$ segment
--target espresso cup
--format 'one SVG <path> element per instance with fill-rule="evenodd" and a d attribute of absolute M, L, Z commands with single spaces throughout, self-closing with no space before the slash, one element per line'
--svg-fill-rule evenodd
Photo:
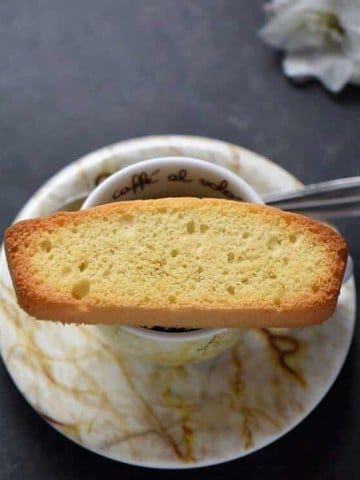
<path fill-rule="evenodd" d="M 83 205 L 82 209 L 117 201 L 169 197 L 212 197 L 257 203 L 263 203 L 260 197 L 243 179 L 226 169 L 210 162 L 187 157 L 162 157 L 136 163 L 120 170 L 109 177 L 93 190 Z M 102 325 L 99 317 L 99 332 L 119 354 L 132 356 L 160 364 L 177 365 L 205 360 L 222 352 L 237 342 L 241 333 L 241 329 L 233 328 L 205 329 L 189 331 L 179 329 L 157 330 L 141 327 L 130 327 L 119 325 Z"/>

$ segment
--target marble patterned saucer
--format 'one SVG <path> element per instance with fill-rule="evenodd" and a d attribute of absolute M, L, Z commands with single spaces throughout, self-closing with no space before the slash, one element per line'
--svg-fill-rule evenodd
<path fill-rule="evenodd" d="M 237 345 L 220 356 L 202 363 L 176 367 L 159 366 L 119 356 L 94 326 L 70 326 L 34 320 L 19 309 L 16 303 L 3 251 L 0 266 L 0 346 L 3 360 L 16 385 L 35 410 L 51 425 L 68 438 L 91 451 L 118 461 L 143 466 L 162 468 L 184 468 L 211 465 L 244 456 L 269 444 L 283 435 L 305 418 L 323 398 L 337 377 L 348 352 L 353 333 L 355 318 L 355 288 L 353 278 L 343 286 L 337 309 L 332 318 L 320 326 L 294 329 L 244 329 Z M 268 160 L 240 147 L 205 138 L 178 136 L 157 136 L 126 141 L 99 150 L 73 163 L 53 177 L 31 198 L 16 219 L 45 215 L 60 208 L 68 199 L 92 188 L 106 176 L 126 165 L 148 158 L 175 155 L 193 156 L 225 166 L 248 181 L 259 193 L 296 188 L 300 184 L 290 174 Z"/>

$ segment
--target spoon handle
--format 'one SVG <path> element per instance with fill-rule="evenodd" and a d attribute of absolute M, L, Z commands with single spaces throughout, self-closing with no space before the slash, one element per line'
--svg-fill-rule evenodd
<path fill-rule="evenodd" d="M 268 204 L 286 210 L 310 216 L 319 219 L 324 219 L 331 220 L 341 218 L 359 216 L 360 214 L 360 195 L 351 197 L 335 199 L 325 199 L 301 201 L 292 201 L 266 202 Z"/>
<path fill-rule="evenodd" d="M 263 195 L 264 202 L 270 205 L 286 210 L 311 216 L 320 219 L 326 219 L 330 220 L 340 218 L 356 216 L 360 216 L 360 176 L 338 179 L 315 184 L 308 185 L 296 191 L 270 193 Z"/>

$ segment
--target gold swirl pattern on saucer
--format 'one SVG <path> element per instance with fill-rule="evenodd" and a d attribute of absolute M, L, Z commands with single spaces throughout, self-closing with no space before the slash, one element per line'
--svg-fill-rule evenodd
<path fill-rule="evenodd" d="M 78 326 L 36 321 L 28 316 L 17 306 L 3 251 L 0 269 L 0 348 L 6 366 L 16 385 L 35 410 L 50 424 L 68 438 L 92 451 L 115 460 L 143 466 L 163 468 L 183 468 L 210 465 L 241 457 L 267 445 L 286 433 L 308 415 L 324 396 L 335 380 L 345 360 L 353 334 L 355 315 L 355 288 L 353 278 L 343 286 L 336 312 L 331 319 L 320 326 L 294 329 L 243 329 L 235 346 L 219 356 L 201 363 L 175 367 L 156 365 L 121 356 L 96 326 Z M 174 155 L 191 156 L 217 163 L 240 175 L 260 193 L 296 188 L 299 184 L 291 175 L 266 159 L 240 147 L 204 138 L 176 136 L 162 136 L 130 140 L 99 150 L 75 162 L 48 181 L 26 204 L 17 219 L 45 215 L 59 208 L 67 199 L 92 188 L 106 176 L 126 165 L 148 158 Z"/>

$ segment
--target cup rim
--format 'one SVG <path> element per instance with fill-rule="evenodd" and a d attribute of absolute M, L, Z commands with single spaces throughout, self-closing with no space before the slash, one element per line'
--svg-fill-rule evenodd
<path fill-rule="evenodd" d="M 122 176 L 128 176 L 139 171 L 142 168 L 155 166 L 157 167 L 171 164 L 171 166 L 179 167 L 190 166 L 206 169 L 209 172 L 225 176 L 225 178 L 232 181 L 237 187 L 241 189 L 242 195 L 246 196 L 245 201 L 262 204 L 263 202 L 259 194 L 242 178 L 226 168 L 208 161 L 186 156 L 168 156 L 164 157 L 156 157 L 138 162 L 125 167 L 112 174 L 102 182 L 90 193 L 81 208 L 83 210 L 103 204 L 99 202 L 99 198 L 103 195 L 104 190 L 112 190 Z M 211 328 L 199 329 L 194 331 L 174 332 L 152 330 L 144 327 L 135 327 L 113 324 L 128 333 L 148 340 L 174 342 L 205 339 L 217 335 L 222 334 L 231 329 L 227 327 Z"/>
<path fill-rule="evenodd" d="M 100 204 L 97 200 L 102 195 L 104 190 L 111 190 L 118 182 L 120 177 L 130 175 L 137 172 L 142 168 L 156 166 L 161 166 L 168 165 L 170 161 L 172 166 L 177 167 L 183 167 L 185 163 L 189 166 L 203 168 L 213 173 L 221 175 L 222 174 L 239 186 L 244 191 L 247 198 L 243 201 L 250 201 L 253 203 L 263 203 L 261 198 L 253 188 L 242 178 L 226 168 L 208 161 L 186 156 L 168 156 L 166 157 L 156 157 L 138 162 L 125 167 L 112 174 L 102 182 L 89 194 L 81 208 L 83 210 Z"/>

